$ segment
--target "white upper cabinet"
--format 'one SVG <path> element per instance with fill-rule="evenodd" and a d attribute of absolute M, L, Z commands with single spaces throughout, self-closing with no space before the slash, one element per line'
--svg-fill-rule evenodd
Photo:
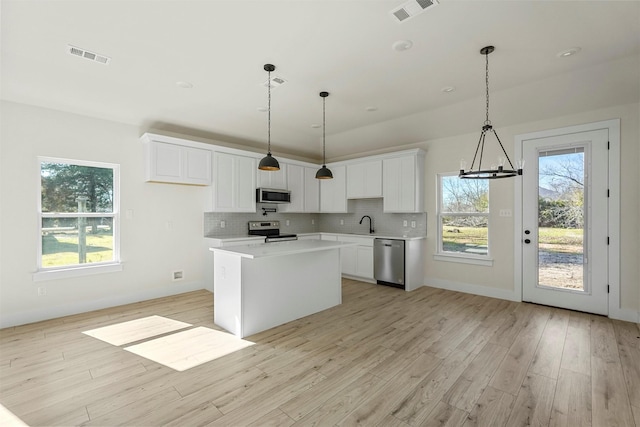
<path fill-rule="evenodd" d="M 233 154 L 218 152 L 214 152 L 214 169 L 215 173 L 213 185 L 213 203 L 212 210 L 216 212 L 256 212 L 256 175 L 257 167 L 255 158 Z"/>
<path fill-rule="evenodd" d="M 282 162 L 279 162 L 280 166 L 280 170 L 276 171 L 271 171 L 257 170 L 257 187 L 263 188 L 278 189 L 287 190 L 287 169 L 288 165 Z"/>
<path fill-rule="evenodd" d="M 318 167 L 304 167 L 304 212 L 315 213 L 320 212 L 320 181 L 323 181 L 315 178 Z"/>
<path fill-rule="evenodd" d="M 402 155 L 386 158 L 383 161 L 383 211 L 393 213 L 424 212 L 424 152 L 421 150 L 416 150 L 414 154 Z"/>
<path fill-rule="evenodd" d="M 278 209 L 283 212 L 297 213 L 300 212 L 319 212 L 319 196 L 320 192 L 319 181 L 315 177 L 316 170 L 315 168 L 291 164 L 287 164 L 287 174 L 288 190 L 291 191 L 291 203 L 279 205 Z"/>
<path fill-rule="evenodd" d="M 211 170 L 211 158 L 212 154 L 210 150 L 202 149 L 186 146 L 156 141 L 149 139 L 145 141 L 145 155 L 146 159 L 145 176 L 146 181 L 180 184 L 199 185 L 210 185 L 212 173 Z"/>
<path fill-rule="evenodd" d="M 327 165 L 332 172 L 334 179 L 320 179 L 320 211 L 323 212 L 334 213 L 347 212 L 346 183 L 346 166 Z"/>
<path fill-rule="evenodd" d="M 347 165 L 347 199 L 364 198 L 371 198 L 382 197 L 382 160 L 372 160 L 374 161 L 361 162 Z"/>

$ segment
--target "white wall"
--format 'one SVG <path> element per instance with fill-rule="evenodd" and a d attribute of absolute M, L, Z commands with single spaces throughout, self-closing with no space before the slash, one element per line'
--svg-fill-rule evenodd
<path fill-rule="evenodd" d="M 469 291 L 509 299 L 513 297 L 514 283 L 514 217 L 502 217 L 498 215 L 500 209 L 513 209 L 515 180 L 507 179 L 490 181 L 490 200 L 491 204 L 490 227 L 491 256 L 495 260 L 493 267 L 489 267 L 437 261 L 433 259 L 437 244 L 436 173 L 455 172 L 459 169 L 460 158 L 464 157 L 470 165 L 480 132 L 480 123 L 477 133 L 469 134 L 429 141 L 418 145 L 427 150 L 426 167 L 426 196 L 428 216 L 428 255 L 426 261 L 427 283 L 435 286 Z M 497 122 L 496 130 L 513 161 L 514 135 L 617 118 L 621 120 L 621 308 L 629 311 L 632 319 L 637 319 L 640 308 L 640 264 L 638 256 L 640 252 L 640 175 L 638 169 L 640 162 L 640 104 L 631 104 L 501 128 Z M 497 153 L 485 152 L 486 159 L 497 158 Z M 490 147 L 495 143 L 492 137 Z"/>
<path fill-rule="evenodd" d="M 139 140 L 140 130 L 132 126 L 19 104 L 3 102 L 1 108 L 2 117 L 0 179 L 2 214 L 0 218 L 1 253 L 0 288 L 0 328 L 110 306 L 204 288 L 204 252 L 202 248 L 204 199 L 208 187 L 201 187 L 145 183 L 143 173 L 143 145 Z M 32 274 L 36 268 L 37 228 L 36 202 L 39 188 L 38 156 L 46 156 L 116 163 L 121 165 L 121 211 L 133 210 L 133 219 L 121 219 L 121 256 L 124 266 L 121 272 L 33 283 Z M 171 270 L 184 269 L 184 281 L 171 282 Z M 46 287 L 47 296 L 37 296 L 37 287 Z M 166 229 L 169 221 L 173 224 L 173 229 Z"/>

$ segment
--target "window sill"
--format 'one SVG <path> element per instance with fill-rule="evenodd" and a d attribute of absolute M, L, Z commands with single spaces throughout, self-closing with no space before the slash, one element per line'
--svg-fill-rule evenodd
<path fill-rule="evenodd" d="M 486 266 L 493 266 L 493 259 L 485 257 L 476 257 L 467 255 L 445 254 L 434 254 L 434 260 L 439 261 L 451 262 L 468 264 Z"/>
<path fill-rule="evenodd" d="M 123 263 L 111 263 L 109 264 L 104 264 L 88 266 L 65 268 L 66 269 L 46 270 L 41 270 L 33 273 L 32 277 L 34 282 L 53 280 L 84 276 L 108 273 L 115 272 L 123 270 Z"/>

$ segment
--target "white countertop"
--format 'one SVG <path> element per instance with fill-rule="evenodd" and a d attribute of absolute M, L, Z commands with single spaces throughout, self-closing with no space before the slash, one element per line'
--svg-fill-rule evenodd
<path fill-rule="evenodd" d="M 332 235 L 352 237 L 378 238 L 391 239 L 405 240 L 405 241 L 426 239 L 426 236 L 392 236 L 372 234 L 340 233 L 321 232 L 310 232 L 306 233 L 298 233 L 297 236 L 320 235 Z M 264 236 L 230 236 L 226 237 L 210 236 L 206 236 L 205 238 L 214 240 L 213 244 L 230 243 L 238 241 L 254 241 L 257 243 L 264 242 Z"/>
<path fill-rule="evenodd" d="M 288 255 L 325 250 L 336 249 L 358 245 L 355 243 L 351 243 L 334 241 L 312 240 L 295 240 L 291 241 L 287 241 L 266 243 L 262 242 L 236 246 L 226 247 L 213 247 L 209 248 L 210 251 L 230 254 L 252 259 L 256 258 Z"/>

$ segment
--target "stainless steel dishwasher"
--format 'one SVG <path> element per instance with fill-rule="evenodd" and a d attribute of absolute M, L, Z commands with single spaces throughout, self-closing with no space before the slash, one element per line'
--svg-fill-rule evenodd
<path fill-rule="evenodd" d="M 405 289 L 405 240 L 375 238 L 374 243 L 374 277 L 379 284 Z"/>

